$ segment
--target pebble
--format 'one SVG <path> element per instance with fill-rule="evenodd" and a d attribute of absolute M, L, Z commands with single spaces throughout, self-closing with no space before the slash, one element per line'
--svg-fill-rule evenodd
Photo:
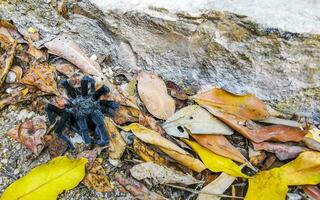
<path fill-rule="evenodd" d="M 16 168 L 18 169 L 15 169 L 13 173 L 14 175 L 18 175 L 20 173 L 20 169 Z"/>
<path fill-rule="evenodd" d="M 2 158 L 1 163 L 6 164 L 8 163 L 8 159 L 3 159 Z"/>
<path fill-rule="evenodd" d="M 16 80 L 16 74 L 14 72 L 10 71 L 9 71 L 6 77 L 5 82 L 8 83 L 14 83 Z"/>

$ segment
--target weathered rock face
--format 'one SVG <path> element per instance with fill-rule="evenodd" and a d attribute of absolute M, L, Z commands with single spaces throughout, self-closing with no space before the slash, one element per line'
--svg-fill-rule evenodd
<path fill-rule="evenodd" d="M 161 74 L 166 79 L 173 80 L 179 84 L 200 86 L 204 88 L 214 85 L 219 86 L 236 93 L 250 92 L 269 102 L 280 111 L 292 114 L 297 114 L 308 117 L 319 123 L 320 119 L 320 36 L 313 34 L 301 34 L 282 31 L 275 28 L 265 28 L 251 21 L 247 17 L 226 12 L 211 11 L 195 15 L 184 13 L 172 13 L 165 9 L 152 7 L 150 12 L 109 10 L 103 12 L 93 5 L 86 1 L 68 3 L 68 18 L 66 19 L 59 15 L 52 2 L 48 4 L 34 0 L 29 0 L 21 2 L 2 3 L 0 9 L 0 17 L 13 20 L 23 34 L 31 26 L 39 30 L 45 40 L 62 32 L 68 33 L 82 48 L 89 55 L 95 54 L 106 59 L 100 65 L 111 67 L 115 69 L 121 68 L 127 70 L 141 68 Z"/>

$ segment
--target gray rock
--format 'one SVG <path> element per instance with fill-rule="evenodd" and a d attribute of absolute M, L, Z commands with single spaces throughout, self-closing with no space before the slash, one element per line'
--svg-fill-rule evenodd
<path fill-rule="evenodd" d="M 38 44 L 63 32 L 68 33 L 77 42 L 87 55 L 103 55 L 106 59 L 100 64 L 104 67 L 116 68 L 120 67 L 126 70 L 141 68 L 161 74 L 164 78 L 186 86 L 192 85 L 207 88 L 213 85 L 222 87 L 232 92 L 239 93 L 249 92 L 270 103 L 274 108 L 285 113 L 301 115 L 320 123 L 320 36 L 316 34 L 287 32 L 266 24 L 260 25 L 259 20 L 254 21 L 242 15 L 225 12 L 210 10 L 195 13 L 191 12 L 171 11 L 164 8 L 150 7 L 150 13 L 132 9 L 124 11 L 112 9 L 101 11 L 87 0 L 79 1 L 68 1 L 68 20 L 59 15 L 52 0 L 49 4 L 34 0 L 27 0 L 17 3 L 13 1 L 2 3 L 0 10 L 0 17 L 13 20 L 21 33 L 26 33 L 27 28 L 31 26 L 39 30 L 43 38 Z"/>
<path fill-rule="evenodd" d="M 10 71 L 9 71 L 6 77 L 6 78 L 5 82 L 8 83 L 14 83 L 16 80 L 16 74 L 14 72 Z"/>

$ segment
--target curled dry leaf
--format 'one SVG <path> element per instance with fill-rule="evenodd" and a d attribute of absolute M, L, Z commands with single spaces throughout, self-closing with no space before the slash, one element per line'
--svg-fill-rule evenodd
<path fill-rule="evenodd" d="M 113 190 L 113 187 L 110 182 L 105 170 L 102 165 L 102 158 L 99 158 L 95 159 L 90 169 L 88 169 L 88 171 L 82 182 L 83 182 L 83 184 L 90 188 L 91 188 L 98 192 L 109 192 Z"/>
<path fill-rule="evenodd" d="M 264 150 L 275 154 L 279 160 L 283 160 L 292 159 L 298 156 L 301 152 L 308 151 L 309 149 L 304 147 L 291 145 L 287 144 L 277 143 L 265 142 L 261 142 L 263 143 L 252 143 L 255 150 Z"/>
<path fill-rule="evenodd" d="M 189 138 L 189 133 L 194 134 L 210 134 L 229 135 L 233 134 L 233 130 L 226 125 L 218 119 L 213 116 L 207 111 L 201 107 L 197 105 L 191 105 L 181 109 L 169 118 L 167 120 L 162 126 L 166 131 L 170 135 L 177 137 Z"/>
<path fill-rule="evenodd" d="M 160 154 L 153 150 L 148 146 L 139 140 L 140 139 L 135 138 L 133 144 L 133 148 L 136 154 L 139 155 L 142 160 L 146 162 L 153 162 L 157 164 L 164 165 L 168 164 L 167 163 L 167 160 L 163 158 Z"/>
<path fill-rule="evenodd" d="M 49 53 L 51 53 L 67 60 L 73 64 L 78 67 L 84 72 L 93 75 L 97 76 L 104 77 L 104 76 L 98 63 L 92 60 L 84 54 L 78 45 L 71 38 L 66 35 L 62 34 L 51 41 L 45 43 L 45 47 L 49 49 Z"/>
<path fill-rule="evenodd" d="M 197 198 L 197 200 L 219 200 L 222 198 L 220 197 L 215 195 L 205 194 L 206 192 L 210 193 L 223 194 L 230 186 L 235 180 L 236 178 L 225 173 L 221 173 L 220 176 L 213 181 L 211 182 L 203 188 L 201 189 L 200 193 Z"/>
<path fill-rule="evenodd" d="M 44 137 L 47 128 L 44 119 L 43 119 L 39 117 L 34 117 L 33 119 L 25 121 L 22 124 L 15 127 L 8 131 L 6 134 L 13 139 L 23 144 L 35 154 L 38 155 L 40 154 L 44 147 L 43 137 Z"/>
<path fill-rule="evenodd" d="M 166 81 L 165 83 L 168 89 L 169 93 L 171 96 L 176 98 L 180 100 L 187 100 L 188 98 L 188 97 L 182 88 L 173 82 L 171 81 Z"/>
<path fill-rule="evenodd" d="M 109 153 L 109 157 L 113 159 L 120 159 L 125 150 L 126 146 L 126 144 L 121 135 L 117 127 L 116 127 L 111 119 L 106 117 L 105 120 L 105 124 L 110 137 L 110 144 Z"/>
<path fill-rule="evenodd" d="M 154 116 L 160 119 L 164 119 L 165 120 L 169 118 L 170 116 L 174 114 L 175 110 L 175 102 L 167 93 L 167 89 L 165 84 L 163 80 L 158 76 L 154 74 L 148 73 L 141 71 L 138 75 L 137 79 L 138 81 L 138 85 L 137 85 L 139 96 L 149 112 Z"/>
<path fill-rule="evenodd" d="M 177 183 L 181 184 L 188 185 L 199 183 L 199 181 L 191 176 L 192 175 L 182 173 L 182 172 L 163 166 L 161 166 L 152 162 L 149 162 L 145 163 L 137 164 L 130 169 L 130 172 L 133 177 L 138 180 L 142 180 L 148 178 L 152 178 L 155 182 L 159 184 L 172 183 Z"/>
<path fill-rule="evenodd" d="M 122 175 L 120 173 L 116 173 L 115 176 L 115 178 L 120 185 L 121 185 L 128 191 L 137 199 L 144 200 L 148 199 L 159 200 L 164 200 L 167 198 L 165 198 L 159 194 L 149 190 L 141 183 L 130 178 L 126 178 Z"/>
<path fill-rule="evenodd" d="M 52 94 L 59 95 L 59 93 L 55 79 L 55 77 L 51 66 L 45 65 L 37 65 L 29 68 L 29 69 L 22 79 L 21 83 L 33 86 L 44 92 Z"/>
<path fill-rule="evenodd" d="M 320 183 L 320 152 L 311 151 L 307 151 L 302 153 L 294 160 L 284 165 L 279 168 L 274 168 L 270 170 L 260 172 L 254 176 L 249 181 L 249 186 L 248 191 L 246 195 L 245 200 L 254 200 L 258 199 L 262 200 L 277 199 L 281 200 L 285 198 L 289 185 L 305 185 L 309 184 L 314 185 Z"/>
<path fill-rule="evenodd" d="M 144 142 L 158 146 L 161 150 L 162 151 L 174 159 L 181 164 L 196 172 L 200 172 L 207 168 L 205 166 L 199 159 L 194 158 L 190 155 L 184 150 L 169 140 L 161 136 L 160 133 L 156 132 L 152 130 L 148 129 L 141 125 L 136 123 L 134 123 L 122 128 L 123 128 L 123 130 L 127 131 L 131 130 L 134 134 L 137 137 Z"/>
<path fill-rule="evenodd" d="M 268 114 L 266 106 L 263 101 L 262 101 L 252 94 L 240 95 L 236 95 L 219 88 L 214 88 L 210 90 L 196 95 L 195 94 L 194 98 L 197 103 L 202 106 L 203 105 L 212 106 L 224 112 L 238 116 L 245 119 L 257 120 L 261 120 L 267 118 Z"/>
<path fill-rule="evenodd" d="M 302 187 L 303 190 L 308 196 L 311 200 L 320 200 L 320 190 L 318 186 L 308 185 Z"/>
<path fill-rule="evenodd" d="M 222 112 L 218 110 L 211 106 L 204 106 L 207 110 L 238 132 L 247 138 L 251 140 L 256 143 L 260 143 L 264 141 L 277 141 L 284 142 L 293 141 L 297 142 L 301 141 L 306 133 L 306 130 L 301 130 L 300 128 L 292 127 L 284 125 L 275 125 L 267 126 L 259 128 L 252 130 L 248 128 L 243 125 L 244 123 L 242 119 L 234 115 Z"/>
<path fill-rule="evenodd" d="M 44 197 L 51 200 L 57 199 L 58 195 L 64 191 L 70 190 L 78 185 L 85 175 L 85 166 L 88 160 L 84 158 L 76 159 L 70 159 L 66 157 L 62 156 L 53 159 L 49 163 L 41 165 L 33 169 L 25 176 L 16 181 L 9 186 L 4 192 L 1 197 L 1 200 L 26 199 L 39 199 L 39 197 Z"/>
<path fill-rule="evenodd" d="M 313 128 L 309 130 L 309 131 L 305 136 L 302 141 L 306 144 L 305 145 L 312 149 L 319 151 L 320 151 L 320 130 L 315 127 L 313 127 Z"/>

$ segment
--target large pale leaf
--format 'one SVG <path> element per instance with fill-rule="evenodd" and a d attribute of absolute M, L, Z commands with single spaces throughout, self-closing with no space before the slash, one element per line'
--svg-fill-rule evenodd
<path fill-rule="evenodd" d="M 247 178 L 249 177 L 241 172 L 241 168 L 235 163 L 231 160 L 227 158 L 221 156 L 214 153 L 208 149 L 204 147 L 193 141 L 192 141 L 185 139 L 181 139 L 190 146 L 200 157 L 203 162 L 207 167 L 209 169 L 214 172 L 224 172 L 235 177 L 240 177 Z"/>
<path fill-rule="evenodd" d="M 126 131 L 132 131 L 136 137 L 145 142 L 151 144 L 158 146 L 162 151 L 174 159 L 181 164 L 197 172 L 200 172 L 206 168 L 204 164 L 199 160 L 195 158 L 194 158 L 184 150 L 169 140 L 161 136 L 159 133 L 145 127 L 141 125 L 136 123 L 133 123 L 125 127 L 121 127 Z"/>
<path fill-rule="evenodd" d="M 233 114 L 246 119 L 258 120 L 265 119 L 268 115 L 266 106 L 263 101 L 262 101 L 252 94 L 240 95 L 236 95 L 219 88 L 212 88 L 211 90 L 195 95 L 194 98 L 197 103 L 201 105 L 206 105 L 213 106 L 224 111 L 228 113 Z"/>
<path fill-rule="evenodd" d="M 9 186 L 4 192 L 0 200 L 12 200 L 16 199 L 27 200 L 55 200 L 59 194 L 66 190 L 70 190 L 78 185 L 85 175 L 85 164 L 87 163 L 87 159 L 82 158 L 78 159 L 70 159 L 64 156 L 63 156 L 52 159 L 49 163 L 37 167 L 33 169 L 25 176 L 21 178 Z"/>
<path fill-rule="evenodd" d="M 255 142 L 255 143 L 259 143 L 265 141 L 279 141 L 283 142 L 294 141 L 296 142 L 301 141 L 306 133 L 306 131 L 296 127 L 292 127 L 284 125 L 272 125 L 254 129 L 250 129 L 244 126 L 245 120 L 242 119 L 234 115 L 222 112 L 214 107 L 212 106 L 202 106 L 205 108 L 211 113 L 217 117 L 245 137 Z"/>
<path fill-rule="evenodd" d="M 307 185 L 309 184 L 314 185 L 320 183 L 320 152 L 311 151 L 307 151 L 302 153 L 294 160 L 284 165 L 279 168 L 274 168 L 270 170 L 261 172 L 249 179 L 249 186 L 248 191 L 245 198 L 247 200 L 267 200 L 271 199 L 276 200 L 284 200 L 287 192 L 289 185 Z"/>
<path fill-rule="evenodd" d="M 226 125 L 218 119 L 211 115 L 208 111 L 201 107 L 197 105 L 191 105 L 181 109 L 169 118 L 167 120 L 162 126 L 166 131 L 170 135 L 177 137 L 189 138 L 189 133 L 196 134 L 210 134 L 229 135 L 233 134 L 233 130 Z"/>
<path fill-rule="evenodd" d="M 154 74 L 148 73 L 141 71 L 138 75 L 137 79 L 138 81 L 138 85 L 137 85 L 139 96 L 149 112 L 154 116 L 160 119 L 164 119 L 165 120 L 169 118 L 170 116 L 174 114 L 175 110 L 175 102 L 172 97 L 168 95 L 166 86 L 163 80 L 158 76 Z"/>
<path fill-rule="evenodd" d="M 49 53 L 59 56 L 67 60 L 73 64 L 78 67 L 84 72 L 93 75 L 97 76 L 104 77 L 100 68 L 99 64 L 92 60 L 87 56 L 83 53 L 79 46 L 69 37 L 66 35 L 62 34 L 54 39 L 46 43 L 45 42 L 45 47 L 49 49 Z"/>

